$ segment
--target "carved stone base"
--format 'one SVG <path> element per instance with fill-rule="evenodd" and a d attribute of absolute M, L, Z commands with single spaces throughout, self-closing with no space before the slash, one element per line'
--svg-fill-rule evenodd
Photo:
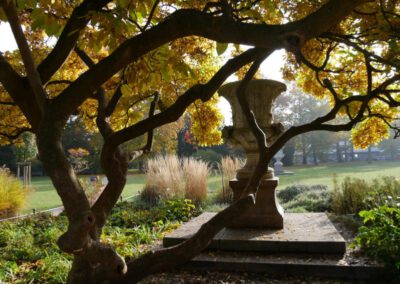
<path fill-rule="evenodd" d="M 265 179 L 262 181 L 257 194 L 256 200 L 256 204 L 252 207 L 233 223 L 230 227 L 237 228 L 260 228 L 283 229 L 283 219 L 284 211 L 276 199 L 275 190 L 279 182 L 279 178 L 275 177 L 270 179 Z M 243 190 L 247 184 L 247 180 L 237 180 L 235 179 L 230 181 L 230 186 L 233 190 L 235 200 L 239 199 Z"/>

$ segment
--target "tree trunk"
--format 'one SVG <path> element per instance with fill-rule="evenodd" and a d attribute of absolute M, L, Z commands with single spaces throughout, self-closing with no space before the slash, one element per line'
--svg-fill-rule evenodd
<path fill-rule="evenodd" d="M 343 161 L 342 157 L 342 153 L 340 143 L 340 141 L 337 141 L 336 146 L 336 150 L 337 162 L 342 163 Z"/>
<path fill-rule="evenodd" d="M 312 152 L 314 165 L 318 165 L 318 159 L 317 154 L 314 147 L 313 146 Z"/>
<path fill-rule="evenodd" d="M 372 150 L 371 152 L 372 148 L 370 145 L 368 148 L 367 161 L 367 163 L 371 163 L 372 161 Z"/>
<path fill-rule="evenodd" d="M 48 111 L 37 134 L 38 146 L 40 158 L 64 204 L 65 211 L 69 221 L 68 229 L 59 239 L 57 243 L 61 250 L 74 256 L 73 265 L 68 277 L 68 283 L 99 283 L 100 279 L 109 279 L 122 275 L 126 270 L 126 265 L 124 261 L 111 246 L 100 243 L 101 231 L 105 221 L 116 201 L 112 196 L 102 194 L 91 209 L 84 191 L 66 157 L 61 144 L 61 133 L 64 124 L 57 121 Z M 106 157 L 108 164 L 106 169 L 109 182 L 105 191 L 114 193 L 118 196 L 124 187 L 126 180 L 126 173 L 127 165 L 117 148 L 117 151 L 111 151 L 112 158 Z"/>
<path fill-rule="evenodd" d="M 354 161 L 355 159 L 354 146 L 352 142 L 350 145 L 350 157 L 351 161 Z"/>

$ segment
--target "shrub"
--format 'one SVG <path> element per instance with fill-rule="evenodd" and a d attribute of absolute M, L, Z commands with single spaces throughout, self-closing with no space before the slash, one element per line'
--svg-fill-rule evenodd
<path fill-rule="evenodd" d="M 370 189 L 366 181 L 362 179 L 356 178 L 345 177 L 339 188 L 337 181 L 334 177 L 334 187 L 332 199 L 332 205 L 333 211 L 337 214 L 353 214 L 359 212 L 365 208 L 364 204 L 364 200 L 368 194 Z"/>
<path fill-rule="evenodd" d="M 21 181 L 14 177 L 8 170 L 4 168 L 0 168 L 0 219 L 15 216 L 18 211 L 24 206 L 26 199 L 29 190 L 24 187 Z"/>
<path fill-rule="evenodd" d="M 387 205 L 392 207 L 396 207 L 399 202 L 400 204 L 400 179 L 390 176 L 386 176 L 381 178 L 373 180 L 370 185 L 370 190 L 367 197 L 364 201 L 365 201 L 365 209 L 372 209 L 383 205 Z"/>
<path fill-rule="evenodd" d="M 381 261 L 390 268 L 395 269 L 399 272 L 400 270 L 400 209 L 398 208 L 388 207 L 386 204 L 377 208 L 367 211 L 362 211 L 358 214 L 363 218 L 364 225 L 359 228 L 359 232 L 355 239 L 355 245 L 358 245 L 365 254 L 377 260 Z"/>
<path fill-rule="evenodd" d="M 173 200 L 169 200 L 165 202 L 167 203 L 162 207 L 161 208 L 161 216 L 162 216 L 164 220 L 175 221 L 184 221 L 184 222 L 188 221 L 195 215 L 197 215 L 196 208 L 195 206 L 190 199 L 177 199 Z"/>
<path fill-rule="evenodd" d="M 393 205 L 400 202 L 400 181 L 394 177 L 383 177 L 378 179 L 374 179 L 372 182 L 368 182 L 362 179 L 346 177 L 339 187 L 338 183 L 334 179 L 334 189 L 332 199 L 332 207 L 334 212 L 338 214 L 356 214 L 363 210 L 369 210 L 386 204 L 389 205 Z"/>
<path fill-rule="evenodd" d="M 331 193 L 325 185 L 291 185 L 277 192 L 277 196 L 281 202 L 283 207 L 287 210 L 291 212 L 322 212 L 331 210 Z"/>
<path fill-rule="evenodd" d="M 216 201 L 220 203 L 228 203 L 232 202 L 233 198 L 233 192 L 229 185 L 230 180 L 235 178 L 237 170 L 244 166 L 244 160 L 227 156 L 223 158 L 222 158 L 219 166 L 219 170 L 222 176 L 223 180 L 223 188 L 220 189 L 217 193 L 216 197 Z"/>
<path fill-rule="evenodd" d="M 323 190 L 315 190 L 307 191 L 298 195 L 297 197 L 287 203 L 283 205 L 285 209 L 291 212 L 323 212 L 331 210 L 331 193 L 326 188 Z"/>
<path fill-rule="evenodd" d="M 192 199 L 197 203 L 201 202 L 206 198 L 207 192 L 207 179 L 209 172 L 209 167 L 205 162 L 199 161 L 192 158 L 187 158 L 183 160 L 178 159 L 178 157 L 173 155 L 167 156 L 158 156 L 153 159 L 149 159 L 147 165 L 148 168 L 145 187 L 141 193 L 141 198 L 147 202 L 154 204 L 162 200 L 166 200 L 176 198 L 181 198 L 186 197 Z"/>

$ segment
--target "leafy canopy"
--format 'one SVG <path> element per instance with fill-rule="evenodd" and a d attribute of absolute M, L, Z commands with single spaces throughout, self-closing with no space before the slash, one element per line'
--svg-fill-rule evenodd
<path fill-rule="evenodd" d="M 357 95 L 365 94 L 377 88 L 398 72 L 400 44 L 396 35 L 400 27 L 399 1 L 372 1 L 359 7 L 353 14 L 330 31 L 315 39 L 306 42 L 299 53 L 288 53 L 284 73 L 285 80 L 296 80 L 300 87 L 319 98 L 328 97 L 334 105 L 336 96 L 326 88 L 325 79 L 334 82 L 335 95 L 341 100 Z M 160 108 L 167 107 L 174 103 L 179 95 L 196 83 L 207 81 L 224 62 L 228 53 L 237 54 L 241 47 L 235 44 L 236 49 L 228 49 L 228 44 L 215 42 L 199 37 L 183 37 L 153 50 L 127 66 L 105 83 L 107 99 L 111 99 L 117 88 L 123 94 L 110 120 L 115 131 L 136 123 L 147 116 L 148 103 L 157 91 L 160 95 Z M 77 46 L 82 49 L 96 62 L 109 55 L 128 39 L 163 21 L 177 9 L 202 9 L 218 15 L 218 5 L 206 4 L 202 1 L 145 1 L 119 0 L 110 2 L 102 9 L 90 11 L 90 21 L 85 29 L 70 32 L 80 34 Z M 72 12 L 83 1 L 41 0 L 17 0 L 17 5 L 26 35 L 37 65 L 45 58 L 60 35 Z M 259 1 L 231 1 L 234 20 L 250 23 L 280 24 L 301 19 L 329 1 L 292 1 L 263 0 Z M 355 146 L 364 147 L 388 137 L 390 127 L 396 120 L 398 109 L 390 106 L 384 98 L 369 101 L 367 117 L 351 132 Z M 192 119 L 192 132 L 200 143 L 205 145 L 219 143 L 222 138 L 218 129 L 221 123 L 221 115 L 215 105 L 219 99 L 215 98 L 206 103 L 199 101 L 191 105 L 188 111 Z M 1 130 L 0 143 L 4 144 L 17 137 L 21 130 L 29 129 L 29 124 L 2 86 L 0 86 L 0 97 L 1 105 L 0 120 Z M 55 97 L 89 68 L 76 53 L 71 53 L 67 60 L 46 85 L 50 97 Z M 83 117 L 88 128 L 96 130 L 97 100 L 88 98 L 79 109 L 79 114 Z M 4 53 L 5 57 L 21 75 L 25 73 L 18 50 Z M 356 100 L 341 109 L 340 113 L 350 119 L 357 115 L 362 103 Z M 398 81 L 390 84 L 389 92 L 397 92 L 391 97 L 398 101 Z M 7 21 L 4 11 L 0 8 L 0 21 Z"/>

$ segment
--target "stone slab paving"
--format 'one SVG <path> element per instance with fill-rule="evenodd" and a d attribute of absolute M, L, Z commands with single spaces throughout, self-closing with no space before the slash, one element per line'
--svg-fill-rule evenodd
<path fill-rule="evenodd" d="M 324 213 L 286 213 L 284 217 L 284 228 L 279 230 L 257 229 L 238 229 L 225 228 L 218 233 L 214 238 L 209 247 L 211 249 L 225 250 L 230 251 L 285 252 L 312 253 L 327 253 L 344 254 L 346 247 L 345 241 Z M 179 243 L 193 235 L 203 223 L 205 223 L 217 213 L 206 212 L 197 217 L 185 224 L 173 232 L 165 236 L 163 243 L 166 247 Z"/>

